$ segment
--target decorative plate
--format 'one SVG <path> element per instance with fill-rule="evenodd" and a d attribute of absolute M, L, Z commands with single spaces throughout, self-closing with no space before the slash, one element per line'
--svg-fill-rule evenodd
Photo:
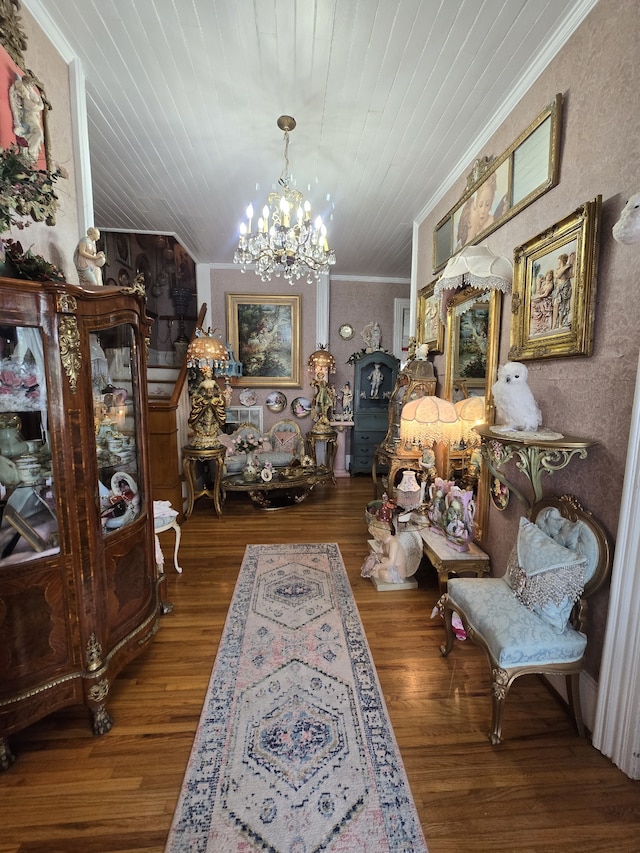
<path fill-rule="evenodd" d="M 500 511 L 505 510 L 508 505 L 510 498 L 510 491 L 508 487 L 503 484 L 493 475 L 491 483 L 491 499 L 496 509 Z"/>
<path fill-rule="evenodd" d="M 310 415 L 312 403 L 309 399 L 302 397 L 296 397 L 291 404 L 291 410 L 295 417 L 300 418 L 304 418 Z"/>
<path fill-rule="evenodd" d="M 129 491 L 133 493 L 134 497 L 138 493 L 138 489 L 137 485 L 131 476 L 125 472 L 120 471 L 113 474 L 111 481 L 111 487 L 112 491 L 115 495 L 127 497 L 125 493 Z"/>
<path fill-rule="evenodd" d="M 118 278 L 118 282 L 121 287 L 130 287 L 130 277 L 128 272 L 123 268 L 119 271 Z"/>
<path fill-rule="evenodd" d="M 271 412 L 278 413 L 284 410 L 287 404 L 287 398 L 282 392 L 274 391 L 267 396 L 266 401 L 266 406 Z"/>
<path fill-rule="evenodd" d="M 257 402 L 257 396 L 255 392 L 249 389 L 244 389 L 239 395 L 240 402 L 247 407 L 255 406 Z"/>
<path fill-rule="evenodd" d="M 338 332 L 340 337 L 344 340 L 351 340 L 354 335 L 354 329 L 352 325 L 345 323 L 340 326 Z"/>
<path fill-rule="evenodd" d="M 273 475 L 273 471 L 268 468 L 263 468 L 260 473 L 261 479 L 265 482 L 271 482 Z"/>

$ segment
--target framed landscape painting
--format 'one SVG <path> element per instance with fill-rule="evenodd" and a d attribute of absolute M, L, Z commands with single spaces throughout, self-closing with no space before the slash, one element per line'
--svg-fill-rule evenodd
<path fill-rule="evenodd" d="M 227 293 L 227 338 L 243 367 L 242 383 L 248 387 L 300 387 L 300 330 L 301 296 L 265 296 Z"/>

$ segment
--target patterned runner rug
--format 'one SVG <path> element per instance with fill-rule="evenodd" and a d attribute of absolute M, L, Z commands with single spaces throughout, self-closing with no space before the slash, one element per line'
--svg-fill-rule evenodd
<path fill-rule="evenodd" d="M 203 853 L 309 853 L 326 850 L 335 853 L 424 853 L 427 849 L 361 622 L 337 544 L 332 544 L 248 545 L 233 596 L 165 851 L 199 851 Z"/>

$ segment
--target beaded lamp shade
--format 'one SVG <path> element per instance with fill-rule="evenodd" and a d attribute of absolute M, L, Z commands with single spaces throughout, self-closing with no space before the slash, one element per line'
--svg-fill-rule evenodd
<path fill-rule="evenodd" d="M 408 402 L 402 409 L 400 435 L 401 446 L 405 448 L 412 447 L 419 449 L 430 447 L 435 443 L 444 442 L 448 443 L 455 439 L 455 434 L 459 427 L 459 419 L 454 404 L 446 400 L 433 396 L 424 396 Z"/>
<path fill-rule="evenodd" d="M 209 367 L 213 374 L 223 373 L 228 365 L 229 357 L 225 344 L 218 338 L 214 336 L 210 329 L 206 333 L 201 329 L 196 329 L 195 336 L 189 344 L 186 354 L 186 362 L 188 367 Z"/>

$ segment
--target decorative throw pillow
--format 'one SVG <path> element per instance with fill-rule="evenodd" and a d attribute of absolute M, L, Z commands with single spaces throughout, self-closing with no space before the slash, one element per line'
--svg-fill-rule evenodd
<path fill-rule="evenodd" d="M 523 518 L 520 522 L 517 544 L 517 562 L 522 574 L 512 570 L 512 586 L 515 596 L 529 609 L 545 621 L 558 633 L 563 633 L 566 629 L 573 605 L 583 592 L 586 558 L 557 543 L 536 525 Z"/>
<path fill-rule="evenodd" d="M 512 549 L 507 560 L 506 570 L 504 576 L 504 581 L 515 591 L 521 588 L 524 578 L 526 577 L 518 561 L 518 549 L 516 543 Z"/>
<path fill-rule="evenodd" d="M 294 453 L 297 447 L 297 434 L 294 432 L 282 431 L 278 431 L 273 434 L 273 451 L 283 451 L 291 453 Z"/>

